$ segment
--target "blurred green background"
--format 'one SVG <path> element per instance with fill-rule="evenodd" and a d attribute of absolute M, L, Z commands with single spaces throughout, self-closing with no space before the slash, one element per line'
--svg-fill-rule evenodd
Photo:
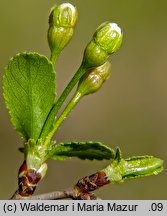
<path fill-rule="evenodd" d="M 163 0 L 128 0 L 124 1 L 112 0 L 76 0 L 70 1 L 78 7 L 79 17 L 75 34 L 71 42 L 60 56 L 56 69 L 58 73 L 58 89 L 59 93 L 63 90 L 68 81 L 79 66 L 82 59 L 83 51 L 87 43 L 91 38 L 98 25 L 107 20 L 118 23 L 123 30 L 124 34 L 123 44 L 119 52 L 111 58 L 113 69 L 112 77 L 103 87 L 98 93 L 85 97 L 66 120 L 57 133 L 56 139 L 58 142 L 74 140 L 94 140 L 101 141 L 114 148 L 118 145 L 121 149 L 125 158 L 135 155 L 153 155 L 164 159 L 165 163 L 164 172 L 157 176 L 153 176 L 127 182 L 121 185 L 109 185 L 101 189 L 96 193 L 103 199 L 167 199 L 167 192 L 166 188 L 167 176 L 166 162 L 167 148 L 167 45 L 167 1 Z M 5 66 L 13 55 L 19 52 L 26 51 L 35 51 L 49 56 L 49 49 L 47 44 L 46 35 L 48 27 L 48 15 L 52 6 L 63 2 L 54 0 L 13 0 L 0 0 L 0 63 L 1 87 L 2 85 L 2 77 Z M 0 148 L 0 199 L 8 199 L 16 189 L 17 185 L 17 171 L 23 160 L 23 156 L 17 150 L 22 144 L 19 137 L 13 128 L 10 122 L 9 116 L 4 104 L 1 90 L 0 97 L 0 135 L 1 139 Z M 48 163 L 49 167 L 48 174 L 39 186 L 36 193 L 48 192 L 54 190 L 61 190 L 73 185 L 80 178 L 86 175 L 92 174 L 106 165 L 108 161 L 81 161 L 76 159 L 61 162 L 49 161 Z"/>

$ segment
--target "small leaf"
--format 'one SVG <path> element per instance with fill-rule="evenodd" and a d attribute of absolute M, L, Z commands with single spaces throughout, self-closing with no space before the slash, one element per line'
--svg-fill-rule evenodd
<path fill-rule="evenodd" d="M 163 170 L 163 160 L 160 159 L 155 157 L 146 155 L 147 156 L 134 156 L 125 160 L 125 170 L 123 174 L 122 173 L 123 178 L 127 180 L 129 179 L 136 178 L 144 176 L 156 175 Z"/>
<path fill-rule="evenodd" d="M 115 155 L 114 150 L 113 150 L 110 148 L 99 142 L 95 142 L 90 141 L 86 142 L 78 142 L 62 143 L 55 145 L 53 145 L 53 146 L 49 153 L 49 157 L 50 159 L 59 160 L 64 160 L 69 158 L 70 157 L 77 157 L 81 159 L 87 159 L 94 160 L 92 159 L 101 160 L 106 159 L 108 160 L 114 158 Z"/>
<path fill-rule="evenodd" d="M 112 163 L 102 170 L 106 175 L 109 181 L 110 180 L 112 184 L 116 183 L 123 183 L 125 180 L 134 179 L 138 178 L 152 175 L 156 175 L 162 171 L 163 169 L 163 160 L 160 159 L 155 157 L 146 155 L 147 156 L 134 156 L 130 158 L 126 159 L 123 159 L 123 158 L 118 161 L 118 159 L 116 158 L 111 162 Z"/>
<path fill-rule="evenodd" d="M 36 53 L 20 53 L 13 57 L 9 62 L 5 70 L 3 81 L 3 86 L 5 102 L 10 114 L 13 125 L 25 141 L 27 141 L 31 138 L 37 141 L 40 135 L 42 129 L 49 113 L 55 101 L 55 72 L 51 63 L 45 56 L 40 55 Z"/>

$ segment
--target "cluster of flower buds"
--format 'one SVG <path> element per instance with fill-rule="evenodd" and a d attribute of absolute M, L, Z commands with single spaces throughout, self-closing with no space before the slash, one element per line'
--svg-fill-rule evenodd
<path fill-rule="evenodd" d="M 109 77 L 110 75 L 111 69 L 111 65 L 108 61 L 108 59 L 112 53 L 116 52 L 119 48 L 121 46 L 122 40 L 122 35 L 121 30 L 118 26 L 117 24 L 113 23 L 105 22 L 99 26 L 94 34 L 92 39 L 88 44 L 85 50 L 82 64 L 86 68 L 88 68 L 87 72 L 82 76 L 79 82 L 78 89 L 78 91 L 84 95 L 85 95 L 96 92 Z"/>
<path fill-rule="evenodd" d="M 111 65 L 108 61 L 109 57 L 118 50 L 121 45 L 123 35 L 120 28 L 116 23 L 104 22 L 98 27 L 93 35 L 92 40 L 88 44 L 85 49 L 81 66 L 80 67 L 69 84 L 63 96 L 63 101 L 77 83 L 78 82 L 78 86 L 77 91 L 81 96 L 90 94 L 96 92 L 108 78 L 110 75 Z M 69 3 L 65 3 L 54 7 L 51 12 L 49 19 L 48 41 L 51 51 L 51 60 L 54 64 L 58 56 L 62 50 L 67 44 L 70 40 L 73 34 L 77 18 L 77 11 L 75 7 Z"/>
<path fill-rule="evenodd" d="M 86 68 L 97 67 L 103 64 L 107 61 L 111 54 L 117 51 L 121 45 L 122 41 L 122 37 L 123 35 L 120 28 L 116 23 L 105 22 L 99 26 L 95 32 L 92 39 L 88 44 L 84 52 L 83 63 Z M 72 37 L 76 23 L 78 15 L 77 9 L 72 4 L 68 3 L 63 3 L 63 4 L 53 7 L 50 14 L 49 18 L 48 41 L 51 51 L 51 56 L 53 56 L 53 59 L 57 57 L 65 46 L 66 46 Z"/>

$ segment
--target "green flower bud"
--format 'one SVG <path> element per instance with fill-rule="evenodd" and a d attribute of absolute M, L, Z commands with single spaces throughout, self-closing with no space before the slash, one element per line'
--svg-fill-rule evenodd
<path fill-rule="evenodd" d="M 69 3 L 64 3 L 60 5 L 53 7 L 50 14 L 49 19 L 48 40 L 49 46 L 51 50 L 51 59 L 53 59 L 55 63 L 55 60 L 55 59 L 69 42 L 72 37 L 73 33 L 74 33 L 74 29 L 78 15 L 76 7 Z"/>
<path fill-rule="evenodd" d="M 52 25 L 60 27 L 73 27 L 75 26 L 78 14 L 77 13 L 76 7 L 69 3 L 63 3 L 62 5 L 56 6 L 52 8 L 51 13 L 49 19 L 49 24 Z"/>
<path fill-rule="evenodd" d="M 120 28 L 116 23 L 112 23 L 106 22 L 99 26 L 94 34 L 92 39 L 88 45 L 87 46 L 84 53 L 83 64 L 84 64 L 88 67 L 96 67 L 101 65 L 105 63 L 108 59 L 110 55 L 118 50 L 121 45 L 123 36 Z"/>
<path fill-rule="evenodd" d="M 116 23 L 112 23 L 106 22 L 102 24 L 101 24 L 96 31 L 93 37 L 96 44 L 97 44 L 104 50 L 109 54 L 111 54 L 117 51 L 121 45 L 122 41 L 122 33 L 120 28 Z"/>
<path fill-rule="evenodd" d="M 95 92 L 99 90 L 104 82 L 108 79 L 111 73 L 111 63 L 107 61 L 106 63 L 98 67 L 89 69 L 86 74 L 84 74 L 81 78 L 79 82 L 77 91 L 83 96 L 84 95 L 90 94 Z"/>

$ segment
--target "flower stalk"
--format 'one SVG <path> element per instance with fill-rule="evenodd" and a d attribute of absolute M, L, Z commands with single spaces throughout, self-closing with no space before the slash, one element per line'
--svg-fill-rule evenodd
<path fill-rule="evenodd" d="M 52 131 L 48 134 L 45 145 L 49 142 L 66 117 L 68 116 L 72 109 L 76 106 L 83 96 L 94 93 L 95 92 L 99 90 L 104 82 L 109 78 L 111 71 L 111 63 L 109 62 L 107 62 L 101 66 L 94 68 L 88 70 L 80 79 L 76 92 L 70 101 L 67 105 L 62 113 L 59 118 L 55 121 Z"/>

